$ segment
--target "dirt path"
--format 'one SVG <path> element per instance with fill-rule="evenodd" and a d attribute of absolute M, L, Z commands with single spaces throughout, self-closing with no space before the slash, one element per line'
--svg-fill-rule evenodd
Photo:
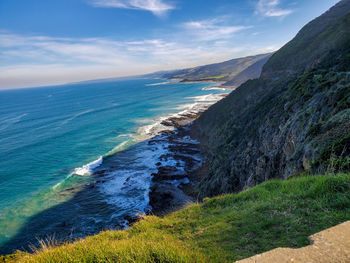
<path fill-rule="evenodd" d="M 291 263 L 289 262 L 298 263 L 350 263 L 350 221 L 346 222 L 336 226 L 313 235 L 309 238 L 312 244 L 309 246 L 298 249 L 282 248 L 278 248 L 265 253 L 254 256 L 250 258 L 235 262 L 238 263 Z"/>

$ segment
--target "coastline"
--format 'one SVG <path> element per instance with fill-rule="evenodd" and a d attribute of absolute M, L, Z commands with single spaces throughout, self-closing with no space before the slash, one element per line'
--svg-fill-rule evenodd
<path fill-rule="evenodd" d="M 165 143 L 169 145 L 167 153 L 163 154 L 160 158 L 157 164 L 157 172 L 152 174 L 152 184 L 149 195 L 149 203 L 151 208 L 150 213 L 157 215 L 162 215 L 179 209 L 190 203 L 198 201 L 195 195 L 194 190 L 195 185 L 199 182 L 201 172 L 204 164 L 201 154 L 200 143 L 191 137 L 192 133 L 191 128 L 193 121 L 197 119 L 205 111 L 211 106 L 228 95 L 228 94 L 220 94 L 215 102 L 205 104 L 192 110 L 181 112 L 162 121 L 162 125 L 175 128 L 174 130 L 162 132 L 148 141 L 150 145 L 154 144 Z M 171 165 L 163 164 L 163 161 L 168 161 L 168 159 L 176 160 L 176 164 Z"/>
<path fill-rule="evenodd" d="M 144 214 L 149 214 L 162 215 L 179 209 L 190 203 L 198 201 L 194 191 L 195 186 L 199 181 L 201 173 L 205 170 L 204 168 L 199 141 L 192 138 L 193 133 L 191 128 L 193 121 L 200 117 L 200 115 L 213 105 L 227 96 L 232 90 L 222 86 L 223 82 L 211 81 L 199 81 L 202 83 L 215 83 L 218 85 L 209 85 L 203 88 L 202 91 L 220 90 L 225 93 L 213 93 L 192 97 L 194 103 L 179 105 L 178 112 L 160 116 L 153 120 L 152 124 L 145 125 L 138 128 L 137 135 L 133 136 L 134 140 L 134 145 L 141 144 L 149 146 L 146 150 L 155 153 L 150 159 L 147 154 L 141 157 L 146 157 L 147 161 L 152 162 L 147 164 L 147 170 L 150 180 L 147 204 L 143 210 L 138 210 L 137 213 L 125 215 L 116 226 L 119 229 L 127 228 L 140 218 Z M 113 161 L 105 164 L 103 160 L 103 164 L 91 170 L 91 175 L 97 179 L 87 185 L 89 189 L 98 189 L 114 180 L 125 180 L 125 183 L 117 182 L 124 185 L 120 190 L 125 190 L 133 181 L 132 175 L 125 178 L 117 178 L 111 175 L 116 171 Z M 112 159 L 118 155 L 118 151 L 108 156 Z M 160 85 L 167 84 L 168 82 L 157 83 Z M 200 83 L 195 81 L 186 83 Z M 184 82 L 177 80 L 179 84 Z"/>
<path fill-rule="evenodd" d="M 144 205 L 144 209 L 139 208 L 143 205 L 138 205 L 138 209 L 134 209 L 137 213 L 127 215 L 113 225 L 118 229 L 127 227 L 134 222 L 140 215 L 149 213 L 160 215 L 180 208 L 189 203 L 196 201 L 193 192 L 195 184 L 198 182 L 197 170 L 201 170 L 203 162 L 202 161 L 199 142 L 191 138 L 192 133 L 191 128 L 192 122 L 196 119 L 211 106 L 227 96 L 231 90 L 220 86 L 224 82 L 210 81 L 197 81 L 184 83 L 180 80 L 176 80 L 177 83 L 189 84 L 190 83 L 215 83 L 218 85 L 209 85 L 200 89 L 204 91 L 219 90 L 225 93 L 213 93 L 191 97 L 188 98 L 194 99 L 193 103 L 178 105 L 177 112 L 159 116 L 153 119 L 152 123 L 139 127 L 136 134 L 127 134 L 128 139 L 117 146 L 105 155 L 81 167 L 76 168 L 66 179 L 74 175 L 85 177 L 87 175 L 92 177 L 92 181 L 84 185 L 88 191 L 97 191 L 115 180 L 126 180 L 121 184 L 125 185 L 118 190 L 122 191 L 127 190 L 133 176 L 117 177 L 113 174 L 122 169 L 122 172 L 131 172 L 123 170 L 120 166 L 113 164 L 113 159 L 121 153 L 128 150 L 133 147 L 138 147 L 146 151 L 159 152 L 150 158 L 147 154 L 141 156 L 154 164 L 147 163 L 144 173 L 154 170 L 147 175 L 151 178 L 149 189 L 147 205 Z M 148 86 L 169 84 L 173 81 L 171 80 L 160 83 L 150 84 Z M 76 188 L 69 188 L 64 191 L 74 192 Z M 57 188 L 64 180 L 53 186 L 53 189 Z M 144 145 L 156 147 L 147 149 Z M 113 202 L 105 201 L 110 204 L 113 204 Z M 65 225 L 66 221 L 61 224 Z"/>
<path fill-rule="evenodd" d="M 184 79 L 180 80 L 176 80 L 180 83 L 188 84 L 195 83 L 212 83 L 217 85 L 210 86 L 206 88 L 202 89 L 205 90 L 227 90 L 232 91 L 239 87 L 237 86 L 227 86 L 225 85 L 227 81 L 223 81 L 207 80 L 189 80 Z"/>
<path fill-rule="evenodd" d="M 161 117 L 153 124 L 144 126 L 139 128 L 139 132 L 145 135 L 139 135 L 137 139 L 152 148 L 152 152 L 157 152 L 161 149 L 156 159 L 150 159 L 155 163 L 150 165 L 155 167 L 150 175 L 151 181 L 148 196 L 149 201 L 144 210 L 132 215 L 125 216 L 118 228 L 124 228 L 129 226 L 139 219 L 142 214 L 148 214 L 163 215 L 183 207 L 189 203 L 196 202 L 197 198 L 194 192 L 194 187 L 199 181 L 203 163 L 199 142 L 191 137 L 192 132 L 191 130 L 192 122 L 211 106 L 225 97 L 230 93 L 210 94 L 211 101 L 205 101 L 207 95 L 199 96 L 198 101 L 191 105 L 187 105 L 185 109 L 177 113 L 169 115 L 165 117 Z M 93 173 L 97 180 L 88 186 L 93 189 L 101 184 L 107 184 L 112 179 L 107 175 L 112 172 L 102 166 Z M 127 177 L 124 184 L 129 182 L 131 177 Z"/>
<path fill-rule="evenodd" d="M 205 166 L 201 155 L 200 142 L 192 138 L 192 123 L 205 111 L 211 106 L 227 96 L 229 93 L 211 94 L 213 101 L 201 103 L 201 100 L 184 110 L 166 117 L 160 118 L 159 123 L 139 128 L 147 131 L 150 138 L 146 140 L 147 144 L 152 146 L 157 145 L 166 145 L 166 149 L 156 162 L 156 171 L 151 174 L 151 185 L 149 193 L 149 205 L 144 212 L 148 214 L 163 215 L 181 208 L 190 203 L 198 201 L 194 191 L 194 187 L 199 181 Z M 140 215 L 133 216 L 127 216 L 125 219 L 129 225 L 137 221 Z"/>
<path fill-rule="evenodd" d="M 200 86 L 195 92 L 187 91 L 183 97 L 173 101 L 170 107 L 164 107 L 165 111 L 159 111 L 157 115 L 135 118 L 131 120 L 136 123 L 134 130 L 122 132 L 118 135 L 118 142 L 114 148 L 102 155 L 98 154 L 85 164 L 77 165 L 65 173 L 66 177 L 51 185 L 44 194 L 33 201 L 31 199 L 20 208 L 48 200 L 55 201 L 54 205 L 49 204 L 43 209 L 38 208 L 39 213 L 31 210 L 31 214 L 26 221 L 12 228 L 17 231 L 1 243 L 0 252 L 6 254 L 11 253 L 14 249 L 31 250 L 28 244 L 35 246 L 39 245 L 36 238 L 44 240 L 55 233 L 55 241 L 67 241 L 96 234 L 105 229 L 124 229 L 140 215 L 149 213 L 160 214 L 177 209 L 189 202 L 193 202 L 197 199 L 191 195 L 196 179 L 194 175 L 196 169 L 202 163 L 198 143 L 190 138 L 190 129 L 191 122 L 212 105 L 226 96 L 226 91 L 214 90 L 206 91 L 215 87 L 210 83 Z M 79 113 L 72 112 L 72 116 L 86 116 Z M 182 84 L 179 89 L 186 90 L 187 86 Z M 161 87 L 155 88 L 149 88 L 161 92 Z M 114 101 L 111 107 L 117 107 Z M 7 222 L 10 227 L 13 222 Z"/>

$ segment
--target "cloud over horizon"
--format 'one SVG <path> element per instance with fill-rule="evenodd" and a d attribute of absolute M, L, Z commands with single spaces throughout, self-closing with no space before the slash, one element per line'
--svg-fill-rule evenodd
<path fill-rule="evenodd" d="M 128 9 L 143 10 L 151 12 L 155 15 L 160 17 L 165 15 L 171 10 L 175 9 L 175 6 L 173 4 L 165 2 L 162 0 L 91 0 L 90 2 L 93 6 L 97 7 L 112 8 L 119 8 Z"/>
<path fill-rule="evenodd" d="M 160 70 L 175 69 L 212 63 L 246 55 L 269 52 L 274 50 L 278 47 L 237 46 L 224 42 L 218 45 L 205 44 L 200 41 L 189 42 L 161 39 L 145 39 L 137 41 L 117 41 L 106 38 L 64 38 L 45 36 L 20 35 L 0 32 L 0 78 L 1 88 L 11 88 L 40 85 L 59 84 L 97 78 L 105 78 L 148 73 Z M 227 32 L 236 31 L 232 29 Z"/>
<path fill-rule="evenodd" d="M 0 89 L 16 88 L 34 86 L 51 85 L 95 79 L 140 75 L 157 71 L 186 68 L 215 63 L 241 57 L 275 51 L 293 38 L 302 26 L 332 6 L 337 0 L 308 1 L 266 0 L 237 1 L 227 0 L 213 1 L 163 0 L 62 0 L 48 5 L 46 0 L 30 1 L 23 0 L 21 5 L 12 0 L 1 0 L 3 11 L 0 20 Z M 172 15 L 167 16 L 171 11 Z"/>

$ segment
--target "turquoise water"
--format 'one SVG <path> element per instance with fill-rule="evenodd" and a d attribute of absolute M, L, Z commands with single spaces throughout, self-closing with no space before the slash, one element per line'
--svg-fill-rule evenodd
<path fill-rule="evenodd" d="M 206 97 L 197 97 L 222 92 L 217 90 L 202 90 L 211 84 L 205 83 L 184 84 L 163 82 L 166 80 L 139 79 L 108 82 L 85 83 L 51 87 L 0 91 L 0 246 L 4 247 L 2 251 L 8 252 L 15 242 L 16 246 L 21 247 L 21 243 L 31 239 L 42 231 L 59 231 L 56 221 L 78 236 L 93 233 L 104 228 L 110 228 L 124 216 L 136 208 L 140 210 L 147 205 L 147 189 L 150 175 L 147 171 L 152 158 L 156 157 L 155 150 L 150 151 L 142 141 L 145 132 L 155 127 L 160 117 L 191 108 L 194 104 L 207 101 Z M 113 169 L 113 180 L 107 182 L 92 194 L 86 194 L 83 190 L 95 177 L 90 174 L 92 170 L 106 166 L 108 162 Z M 118 184 L 122 177 L 131 174 L 135 180 L 134 188 L 126 194 Z M 75 222 L 79 219 L 79 227 Z"/>

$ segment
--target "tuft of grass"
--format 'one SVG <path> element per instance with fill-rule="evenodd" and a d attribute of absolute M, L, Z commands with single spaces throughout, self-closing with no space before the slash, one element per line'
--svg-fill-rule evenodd
<path fill-rule="evenodd" d="M 6 262 L 16 261 L 25 262 L 170 262 L 229 262 L 248 257 L 279 247 L 301 247 L 309 244 L 308 236 L 348 220 L 350 220 L 350 174 L 341 174 L 334 176 L 312 176 L 300 177 L 284 181 L 274 180 L 262 184 L 237 194 L 229 194 L 207 199 L 201 204 L 193 204 L 186 208 L 161 218 L 149 215 L 126 231 L 107 231 L 85 239 L 55 247 L 44 246 L 33 254 L 18 252 L 2 260 Z"/>

